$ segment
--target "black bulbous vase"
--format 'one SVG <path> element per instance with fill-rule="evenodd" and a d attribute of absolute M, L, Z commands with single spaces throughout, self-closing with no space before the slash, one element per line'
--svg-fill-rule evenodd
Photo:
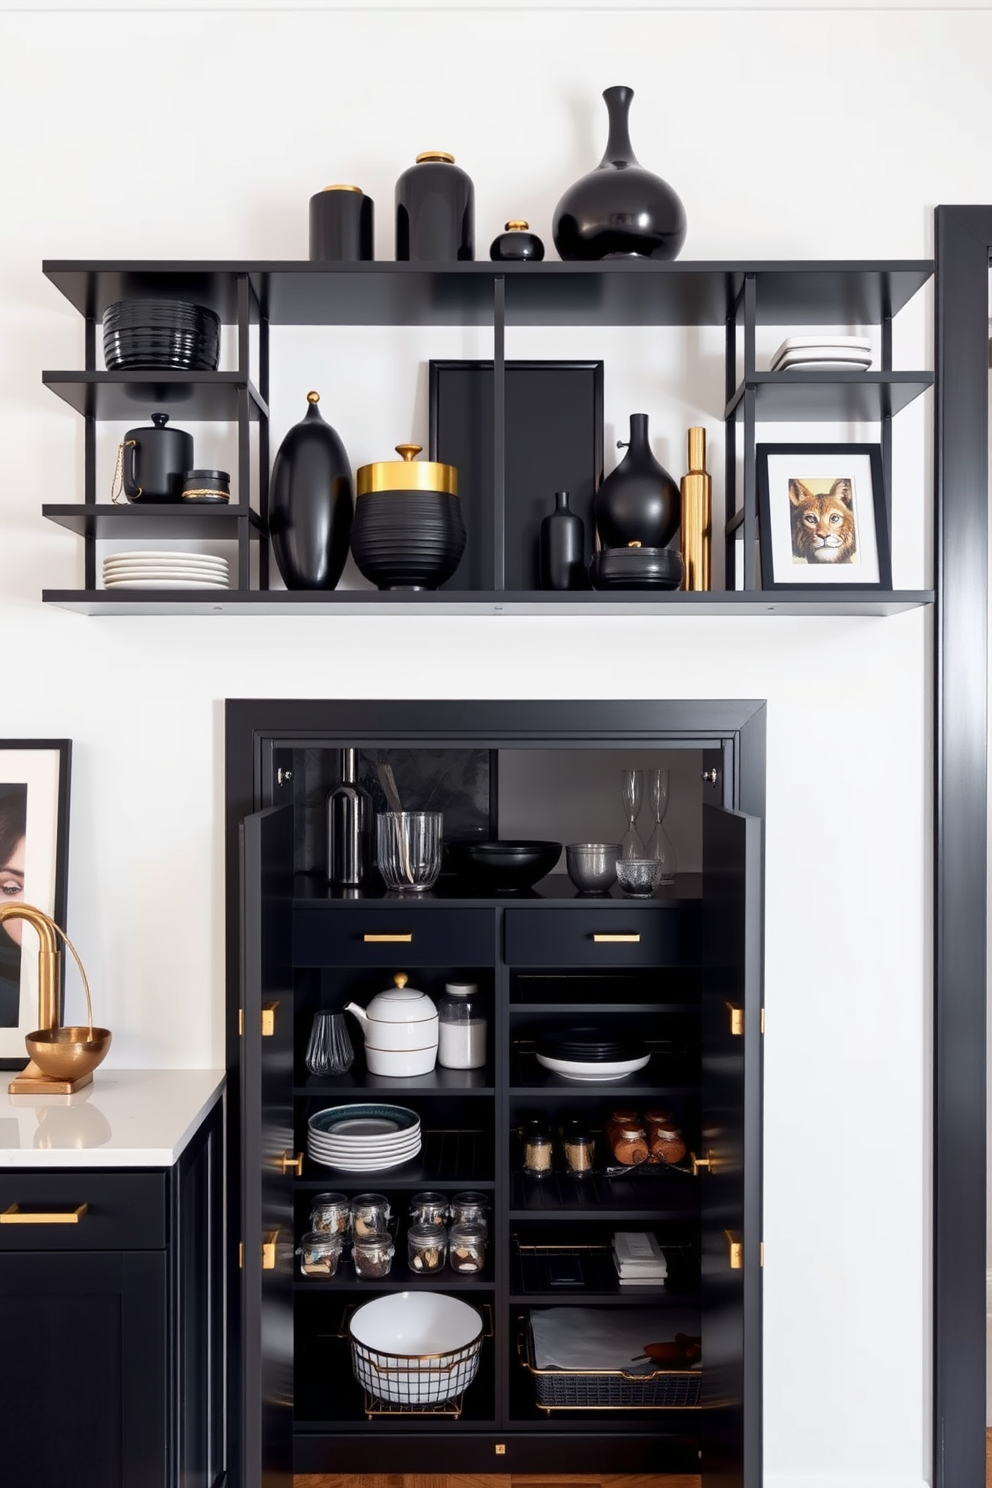
<path fill-rule="evenodd" d="M 685 209 L 678 195 L 663 179 L 641 166 L 633 152 L 628 131 L 628 113 L 634 90 L 625 86 L 614 86 L 603 91 L 610 122 L 608 145 L 600 165 L 571 186 L 562 197 L 554 212 L 552 229 L 555 246 L 562 260 L 594 260 L 631 256 L 665 260 L 676 259 L 684 244 L 687 228 Z"/>
<path fill-rule="evenodd" d="M 333 590 L 340 579 L 348 554 L 354 507 L 352 471 L 343 443 L 335 430 L 322 419 L 317 407 L 318 393 L 308 393 L 309 408 L 305 417 L 288 431 L 276 454 L 271 475 L 269 498 L 269 532 L 275 561 L 287 589 Z"/>
<path fill-rule="evenodd" d="M 665 548 L 677 532 L 680 521 L 680 494 L 678 485 L 653 455 L 648 438 L 648 414 L 637 413 L 630 416 L 630 438 L 626 455 L 600 486 L 594 498 L 593 511 L 596 528 L 602 548 L 626 548 L 633 543 L 647 548 Z"/>

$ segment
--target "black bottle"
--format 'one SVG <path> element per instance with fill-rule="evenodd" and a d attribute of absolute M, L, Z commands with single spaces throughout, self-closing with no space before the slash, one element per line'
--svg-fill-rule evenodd
<path fill-rule="evenodd" d="M 309 199 L 309 257 L 311 261 L 343 262 L 370 261 L 374 259 L 374 203 L 356 185 L 329 185 Z"/>
<path fill-rule="evenodd" d="M 418 154 L 415 164 L 402 173 L 396 184 L 396 260 L 401 261 L 472 261 L 474 257 L 474 186 L 466 172 L 455 165 L 454 157 L 446 152 L 431 151 Z"/>
<path fill-rule="evenodd" d="M 341 750 L 341 783 L 330 791 L 327 801 L 327 878 L 330 883 L 344 885 L 358 885 L 364 880 L 371 864 L 372 803 L 368 794 L 356 781 L 356 752 L 353 747 Z"/>
<path fill-rule="evenodd" d="M 543 243 L 537 235 L 529 231 L 529 223 L 521 219 L 513 219 L 505 223 L 505 231 L 496 237 L 490 247 L 490 260 L 495 261 L 543 261 L 545 251 Z"/>
<path fill-rule="evenodd" d="M 559 490 L 556 494 L 556 510 L 542 520 L 540 534 L 540 570 L 541 588 L 548 590 L 573 590 L 587 587 L 584 551 L 584 526 L 582 518 L 569 510 L 569 492 Z"/>

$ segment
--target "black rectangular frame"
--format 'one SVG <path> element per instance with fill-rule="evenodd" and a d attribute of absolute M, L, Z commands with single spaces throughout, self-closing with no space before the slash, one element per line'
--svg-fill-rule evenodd
<path fill-rule="evenodd" d="M 888 503 L 885 485 L 882 445 L 873 443 L 760 443 L 755 448 L 758 506 L 758 536 L 762 591 L 792 591 L 820 587 L 800 581 L 774 580 L 771 549 L 771 500 L 769 486 L 768 460 L 770 456 L 795 453 L 797 457 L 804 455 L 868 456 L 870 463 L 872 486 L 871 502 L 878 562 L 879 579 L 865 582 L 835 583 L 823 587 L 826 592 L 891 590 L 891 549 L 888 525 Z"/>

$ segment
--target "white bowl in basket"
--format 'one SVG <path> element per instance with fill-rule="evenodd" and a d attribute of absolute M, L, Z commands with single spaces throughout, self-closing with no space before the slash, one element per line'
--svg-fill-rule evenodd
<path fill-rule="evenodd" d="M 422 1405 L 442 1403 L 463 1392 L 474 1379 L 478 1369 L 483 1327 L 479 1313 L 466 1303 L 445 1294 L 422 1291 L 387 1294 L 358 1307 L 350 1322 L 353 1366 L 356 1378 L 372 1396 L 399 1404 Z"/>

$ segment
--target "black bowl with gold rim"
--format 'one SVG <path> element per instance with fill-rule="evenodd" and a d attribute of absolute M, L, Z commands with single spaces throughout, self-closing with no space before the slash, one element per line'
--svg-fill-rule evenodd
<path fill-rule="evenodd" d="M 414 460 L 422 446 L 410 444 L 395 447 L 402 459 L 361 466 L 356 473 L 356 503 L 351 535 L 351 551 L 359 571 L 381 590 L 434 590 L 455 574 L 466 544 L 466 532 L 460 506 L 456 467 L 439 462 Z"/>

